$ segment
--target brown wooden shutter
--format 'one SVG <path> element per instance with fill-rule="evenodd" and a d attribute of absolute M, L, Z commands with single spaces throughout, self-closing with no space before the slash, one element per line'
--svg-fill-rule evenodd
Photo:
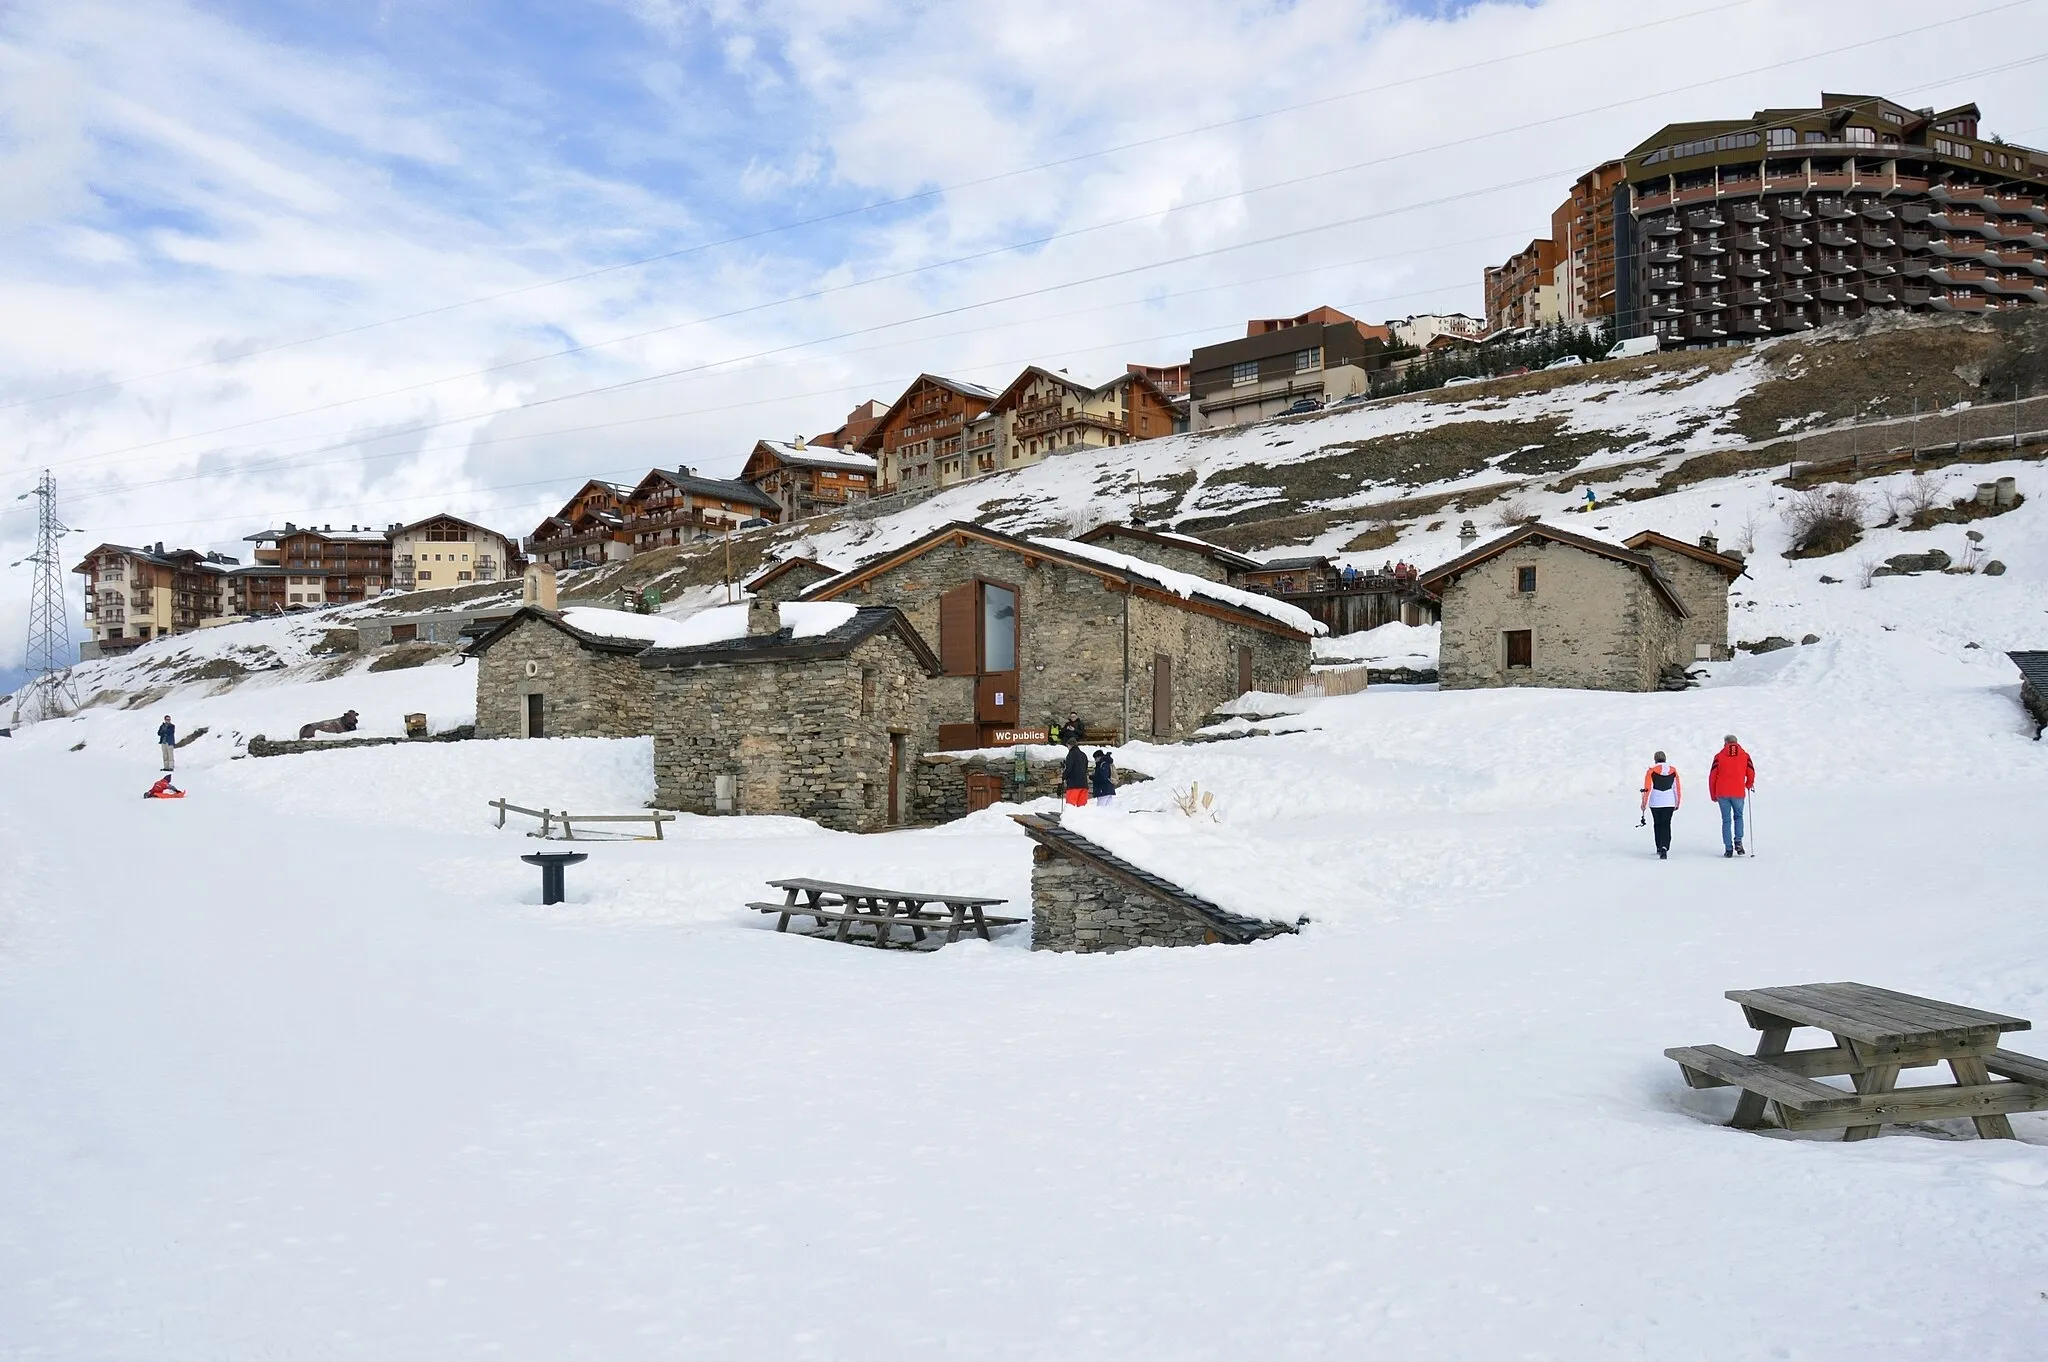
<path fill-rule="evenodd" d="M 1172 658 L 1164 654 L 1155 654 L 1152 681 L 1152 736 L 1169 739 L 1173 733 L 1173 705 Z"/>
<path fill-rule="evenodd" d="M 1240 646 L 1237 650 L 1238 677 L 1237 682 L 1237 694 L 1241 695 L 1252 691 L 1254 687 L 1254 663 L 1252 649 Z"/>
<path fill-rule="evenodd" d="M 969 583 L 944 594 L 940 600 L 939 627 L 939 652 L 943 671 L 950 675 L 973 675 L 978 671 L 979 651 L 978 643 L 979 599 L 978 583 Z"/>

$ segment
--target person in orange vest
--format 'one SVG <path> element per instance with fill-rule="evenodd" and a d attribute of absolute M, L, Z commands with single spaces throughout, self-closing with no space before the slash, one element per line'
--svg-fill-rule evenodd
<path fill-rule="evenodd" d="M 1648 814 L 1653 824 L 1653 837 L 1658 859 L 1667 859 L 1671 840 L 1671 821 L 1682 800 L 1681 784 L 1676 768 L 1669 764 L 1663 751 L 1654 753 L 1654 762 L 1645 772 L 1642 788 L 1640 809 Z"/>
<path fill-rule="evenodd" d="M 1754 762 L 1732 733 L 1725 736 L 1724 745 L 1713 758 L 1709 772 L 1709 795 L 1720 806 L 1724 844 L 1724 859 L 1746 855 L 1743 843 L 1746 799 L 1756 783 Z"/>

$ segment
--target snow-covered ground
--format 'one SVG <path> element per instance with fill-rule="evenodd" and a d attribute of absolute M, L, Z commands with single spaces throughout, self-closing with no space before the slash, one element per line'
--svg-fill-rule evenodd
<path fill-rule="evenodd" d="M 1269 737 L 1118 753 L 1154 779 L 1070 816 L 1077 829 L 1233 908 L 1309 924 L 1261 945 L 1079 957 L 1030 952 L 1027 927 L 920 955 L 777 936 L 745 903 L 788 874 L 962 888 L 1029 903 L 1030 844 L 999 807 L 942 828 L 854 838 L 791 819 L 680 819 L 662 841 L 593 841 L 560 907 L 541 908 L 526 819 L 500 830 L 486 801 L 626 812 L 652 791 L 645 740 L 436 743 L 249 759 L 239 743 L 354 707 L 374 734 L 423 709 L 437 730 L 470 718 L 474 670 L 445 661 L 390 673 L 311 655 L 317 627 L 266 621 L 279 670 L 168 682 L 130 709 L 107 704 L 0 742 L 0 1357 L 1095 1359 L 2038 1359 L 2048 1328 L 2048 1116 L 2015 1116 L 2016 1142 L 1977 1142 L 1965 1122 L 1892 1129 L 1869 1143 L 1726 1130 L 1731 1092 L 1687 1090 L 1663 1047 L 1753 1041 L 1724 989 L 1849 978 L 2048 1021 L 2048 842 L 2037 830 L 2048 774 L 2003 649 L 2048 647 L 2048 485 L 2037 463 L 1970 468 L 2019 476 L 2028 504 L 1976 526 L 2007 574 L 1858 579 L 1860 561 L 1939 546 L 1962 560 L 1965 528 L 1872 530 L 1846 555 L 1789 563 L 1769 476 L 1731 478 L 1582 518 L 1595 533 L 1755 536 L 1732 633 L 1818 641 L 1711 666 L 1700 689 L 1655 695 L 1394 688 L 1261 707 Z M 1749 861 L 1723 861 L 1704 787 L 1708 753 L 1732 729 L 1760 766 Z M 1668 864 L 1636 825 L 1637 778 L 1658 747 L 1680 766 L 1688 796 Z M 1436 632 L 1396 627 L 1318 643 L 1322 656 L 1429 666 Z M 164 710 L 210 734 L 179 755 L 186 801 L 143 802 Z M 221 658 L 254 636 L 224 629 L 108 665 L 129 696 L 176 644 Z M 1387 551 L 1428 566 L 1455 552 L 1456 517 Z M 1189 783 L 1214 793 L 1213 821 L 1170 811 Z"/>

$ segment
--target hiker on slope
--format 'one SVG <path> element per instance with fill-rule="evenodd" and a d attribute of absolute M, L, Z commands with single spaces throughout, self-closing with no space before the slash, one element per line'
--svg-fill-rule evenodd
<path fill-rule="evenodd" d="M 1709 795 L 1720 806 L 1725 859 L 1746 855 L 1743 845 L 1745 802 L 1756 782 L 1754 762 L 1732 733 L 1725 736 L 1723 746 L 1714 756 L 1709 769 Z"/>
<path fill-rule="evenodd" d="M 1652 821 L 1654 845 L 1659 859 L 1667 859 L 1671 840 L 1671 824 L 1673 816 L 1680 806 L 1682 797 L 1681 783 L 1675 767 L 1669 764 L 1663 751 L 1654 753 L 1654 763 L 1645 771 L 1640 809 L 1648 814 Z"/>

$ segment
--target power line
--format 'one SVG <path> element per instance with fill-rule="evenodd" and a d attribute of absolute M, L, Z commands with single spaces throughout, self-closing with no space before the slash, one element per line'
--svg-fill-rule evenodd
<path fill-rule="evenodd" d="M 1372 168 L 1415 157 L 1456 149 L 1514 132 L 1522 132 L 1723 83 L 1950 26 L 1954 19 L 1892 33 L 1815 53 L 1622 100 L 1484 132 L 1214 196 L 1172 205 L 1165 209 L 1122 217 L 974 252 L 944 260 L 888 272 L 684 321 L 673 323 L 417 383 L 194 432 L 164 437 L 87 456 L 88 461 L 101 457 L 149 450 L 357 404 L 410 394 L 444 384 L 488 376 L 531 365 L 752 314 L 795 303 L 811 301 L 879 283 L 885 283 L 974 262 L 1221 203 L 1239 201 L 1247 197 Z M 649 378 L 602 386 L 543 400 L 552 401 L 608 392 L 643 381 L 655 381 L 668 375 L 660 373 Z M 1957 18 L 1967 19 L 2033 3 L 2035 0 L 2008 0 L 2004 3 Z M 507 409 L 501 409 L 455 420 L 480 419 Z M 1354 225 L 1368 218 L 1357 218 L 1330 225 Z M 1518 187 L 1531 181 L 1524 180 L 1493 189 Z M 1269 238 L 1245 245 L 1267 244 L 1282 238 Z M 61 465 L 75 465 L 79 460 L 58 460 Z M 1025 294 L 995 301 L 1013 301 Z M 1567 169 L 1549 173 L 1566 175 Z M 1969 74 L 1948 79 L 1967 79 Z M 1054 289 L 1073 285 L 1053 285 Z"/>
<path fill-rule="evenodd" d="M 1366 96 L 1390 91 L 1710 15 L 1752 4 L 1756 0 L 1730 0 L 1724 3 L 1480 61 L 1156 135 L 870 203 L 813 216 L 494 293 L 197 362 L 59 392 L 0 403 L 0 411 L 102 391 L 152 379 L 186 373 L 425 318 L 804 228 L 919 202 L 1020 177 Z"/>

